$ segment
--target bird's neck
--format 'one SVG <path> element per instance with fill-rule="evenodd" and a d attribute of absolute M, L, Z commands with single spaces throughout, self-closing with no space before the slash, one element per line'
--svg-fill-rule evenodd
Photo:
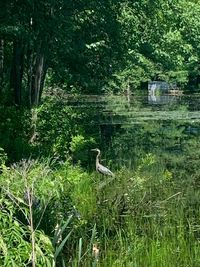
<path fill-rule="evenodd" d="M 96 168 L 97 168 L 99 164 L 99 159 L 100 153 L 99 151 L 96 157 Z"/>

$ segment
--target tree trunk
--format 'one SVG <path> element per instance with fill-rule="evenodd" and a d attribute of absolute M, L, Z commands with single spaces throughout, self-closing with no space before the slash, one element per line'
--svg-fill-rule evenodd
<path fill-rule="evenodd" d="M 33 62 L 33 52 L 31 48 L 29 47 L 28 46 L 27 53 L 27 83 L 26 98 L 27 102 L 29 105 L 30 108 L 32 104 L 32 96 L 31 98 L 32 90 L 32 85 L 33 67 L 34 63 Z"/>
<path fill-rule="evenodd" d="M 34 72 L 32 76 L 32 80 L 31 95 L 31 105 L 38 105 L 40 100 L 41 93 L 43 80 L 45 77 L 43 79 L 44 71 L 44 55 L 43 53 L 39 53 L 36 57 L 36 62 L 34 68 Z"/>
<path fill-rule="evenodd" d="M 42 29 L 44 25 L 40 25 L 42 26 L 42 28 L 38 27 L 39 25 L 36 21 L 34 17 L 30 16 L 29 27 L 29 34 L 30 32 L 29 39 L 30 37 L 27 52 L 27 86 L 28 100 L 30 107 L 38 105 L 40 101 L 44 84 L 46 74 L 47 70 L 47 66 L 46 62 L 48 47 L 48 38 L 49 34 L 46 35 Z M 41 4 L 37 5 L 34 4 L 34 8 L 39 8 Z"/>
<path fill-rule="evenodd" d="M 45 43 L 44 41 L 38 41 L 36 51 L 35 51 L 33 47 L 31 49 L 30 45 L 27 50 L 27 78 L 28 76 L 27 85 L 27 90 L 29 103 L 30 107 L 32 106 L 36 106 L 39 104 L 41 97 L 42 93 L 47 70 L 46 58 Z"/>
<path fill-rule="evenodd" d="M 14 96 L 15 104 L 20 105 L 21 105 L 22 99 L 22 85 L 23 71 L 23 67 L 24 51 L 23 44 L 21 40 L 16 39 L 13 43 L 13 61 L 12 65 L 11 74 L 10 85 L 11 89 L 14 89 Z"/>
<path fill-rule="evenodd" d="M 46 60 L 45 60 L 43 68 L 43 71 L 41 81 L 40 89 L 39 100 L 41 99 L 42 94 L 44 86 L 46 74 L 48 69 L 48 64 L 47 66 Z"/>

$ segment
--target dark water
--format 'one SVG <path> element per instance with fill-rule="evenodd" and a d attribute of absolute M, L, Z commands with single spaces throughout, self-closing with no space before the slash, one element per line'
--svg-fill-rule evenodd
<path fill-rule="evenodd" d="M 133 168 L 149 153 L 155 155 L 166 168 L 174 168 L 176 169 L 185 168 L 189 161 L 191 166 L 199 164 L 200 148 L 200 94 L 191 95 L 173 96 L 169 95 L 163 96 L 123 96 L 86 96 L 79 99 L 75 98 L 69 100 L 70 105 L 81 113 L 88 113 L 89 120 L 82 121 L 88 135 L 94 137 L 97 141 L 96 146 L 102 150 L 102 159 L 113 169 L 119 169 L 125 167 Z"/>

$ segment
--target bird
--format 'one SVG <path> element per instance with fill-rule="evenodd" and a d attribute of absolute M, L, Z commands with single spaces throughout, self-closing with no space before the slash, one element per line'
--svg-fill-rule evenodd
<path fill-rule="evenodd" d="M 101 163 L 100 165 L 99 159 L 100 153 L 101 153 L 99 149 L 95 148 L 96 149 L 91 149 L 91 151 L 95 151 L 97 152 L 96 161 L 96 171 L 104 175 L 110 176 L 114 177 L 114 174 L 106 167 L 104 167 Z"/>

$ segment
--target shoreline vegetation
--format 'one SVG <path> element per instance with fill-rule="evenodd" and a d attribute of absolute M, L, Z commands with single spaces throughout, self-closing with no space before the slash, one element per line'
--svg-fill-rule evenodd
<path fill-rule="evenodd" d="M 184 181 L 174 177 L 172 173 L 164 169 L 153 155 L 148 154 L 141 162 L 135 170 L 122 169 L 116 172 L 116 177 L 112 183 L 107 183 L 104 177 L 105 186 L 101 187 L 102 179 L 99 174 L 86 172 L 78 167 L 72 167 L 70 163 L 58 162 L 50 160 L 46 162 L 25 160 L 17 164 L 12 165 L 9 169 L 2 165 L 1 184 L 1 221 L 6 227 L 1 232 L 1 263 L 8 266 L 13 260 L 17 266 L 23 266 L 29 262 L 33 266 L 60 266 L 64 261 L 66 266 L 128 266 L 134 265 L 159 266 L 192 266 L 198 266 L 200 246 L 198 239 L 199 210 L 195 204 L 199 197 L 199 191 L 192 186 L 194 179 L 190 179 L 190 186 L 183 186 Z M 32 245 L 28 240 L 32 239 Z"/>

